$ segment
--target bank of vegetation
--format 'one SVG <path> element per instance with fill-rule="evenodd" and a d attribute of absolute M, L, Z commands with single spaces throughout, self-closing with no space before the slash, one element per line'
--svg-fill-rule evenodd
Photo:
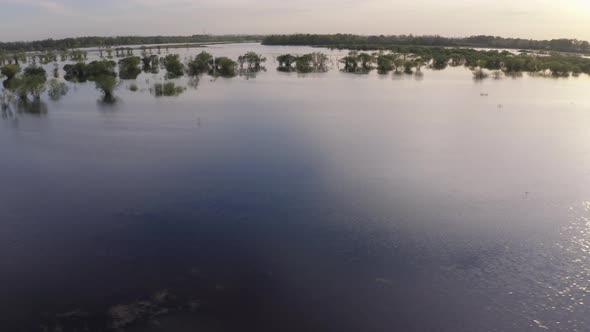
<path fill-rule="evenodd" d="M 336 48 L 346 48 L 365 49 L 386 48 L 394 46 L 428 46 L 451 47 L 492 48 L 522 49 L 544 51 L 551 51 L 590 54 L 590 43 L 586 41 L 571 39 L 538 40 L 515 38 L 506 38 L 482 35 L 460 38 L 451 38 L 434 35 L 419 36 L 409 35 L 391 35 L 387 36 L 381 35 L 366 36 L 349 34 L 294 34 L 290 35 L 274 35 L 266 36 L 261 43 L 265 45 L 284 45 L 317 46 Z"/>
<path fill-rule="evenodd" d="M 31 51 L 64 50 L 95 47 L 113 47 L 129 45 L 179 44 L 204 43 L 226 42 L 228 43 L 252 41 L 259 41 L 264 37 L 259 35 L 193 35 L 189 36 L 131 36 L 99 37 L 95 36 L 58 39 L 49 39 L 33 41 L 0 42 L 0 52 Z"/>
<path fill-rule="evenodd" d="M 353 50 L 345 57 L 340 60 L 344 67 L 344 71 L 361 73 L 376 69 L 385 73 L 391 71 L 398 73 L 403 72 L 408 73 L 421 72 L 422 67 L 426 66 L 432 69 L 441 70 L 449 67 L 464 66 L 474 71 L 474 78 L 486 78 L 484 70 L 491 71 L 497 79 L 503 75 L 516 76 L 526 73 L 542 76 L 567 77 L 571 75 L 576 76 L 583 73 L 590 74 L 590 59 L 582 56 L 555 52 L 544 54 L 528 53 L 524 52 L 516 54 L 506 51 L 491 50 L 487 51 L 463 48 L 452 48 L 409 46 L 398 46 L 376 51 L 358 50 Z"/>

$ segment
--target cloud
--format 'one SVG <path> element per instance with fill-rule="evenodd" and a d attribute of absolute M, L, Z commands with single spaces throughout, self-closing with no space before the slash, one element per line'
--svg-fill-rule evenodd
<path fill-rule="evenodd" d="M 66 4 L 62 1 L 42 0 L 0 0 L 0 5 L 4 4 L 13 5 L 18 5 L 35 8 L 51 14 L 64 15 L 71 15 L 75 13 L 72 7 Z"/>

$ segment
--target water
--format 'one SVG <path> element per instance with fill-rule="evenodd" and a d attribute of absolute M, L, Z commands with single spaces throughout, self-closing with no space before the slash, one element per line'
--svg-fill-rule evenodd
<path fill-rule="evenodd" d="M 207 51 L 233 57 L 253 49 L 268 56 L 267 70 L 254 78 L 212 79 L 206 75 L 177 97 L 155 98 L 148 90 L 162 75 L 143 74 L 138 78 L 139 92 L 128 91 L 129 80 L 118 87 L 116 105 L 103 105 L 93 83 L 70 85 L 70 93 L 58 102 L 45 101 L 46 113 L 6 115 L 0 123 L 0 322 L 10 331 L 72 331 L 76 328 L 101 331 L 118 307 L 133 311 L 138 301 L 149 301 L 151 311 L 124 331 L 307 331 L 585 331 L 590 329 L 589 301 L 590 281 L 590 102 L 587 96 L 588 77 L 566 79 L 522 78 L 474 82 L 468 69 L 425 70 L 423 77 L 343 74 L 335 68 L 324 74 L 301 75 L 276 72 L 273 56 L 317 50 L 298 47 L 269 47 L 250 45 L 215 45 Z M 176 49 L 184 57 L 201 51 Z M 325 50 L 334 61 L 342 52 Z M 188 78 L 174 81 L 188 86 Z"/>

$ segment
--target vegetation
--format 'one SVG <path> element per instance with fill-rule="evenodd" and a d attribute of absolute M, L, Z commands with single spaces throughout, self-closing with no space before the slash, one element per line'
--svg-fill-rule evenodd
<path fill-rule="evenodd" d="M 28 100 L 29 93 L 35 100 L 39 100 L 46 88 L 45 84 L 47 80 L 46 71 L 41 67 L 34 65 L 30 65 L 25 68 L 22 75 L 15 77 L 7 81 L 6 87 L 15 93 L 20 100 L 24 101 Z"/>
<path fill-rule="evenodd" d="M 215 59 L 212 75 L 217 75 L 225 77 L 232 77 L 236 75 L 237 63 L 231 59 L 226 57 L 219 57 Z"/>
<path fill-rule="evenodd" d="M 262 41 L 263 45 L 296 45 L 319 46 L 338 48 L 372 49 L 377 48 L 386 48 L 394 46 L 424 46 L 459 47 L 504 48 L 567 52 L 590 54 L 590 42 L 573 39 L 534 40 L 515 38 L 506 38 L 480 35 L 463 38 L 447 38 L 435 35 L 431 36 L 396 35 L 388 36 L 364 36 L 348 34 L 334 34 L 330 35 L 310 34 L 294 34 L 292 35 L 273 35 L 265 37 Z"/>
<path fill-rule="evenodd" d="M 166 68 L 167 72 L 166 77 L 170 79 L 180 77 L 184 75 L 184 71 L 185 69 L 184 65 L 180 60 L 179 54 L 170 54 L 160 60 L 165 68 Z"/>
<path fill-rule="evenodd" d="M 141 60 L 143 64 L 143 70 L 146 72 L 158 73 L 160 64 L 160 59 L 158 55 L 153 55 L 147 56 L 146 54 Z"/>
<path fill-rule="evenodd" d="M 286 55 L 281 55 L 277 57 L 277 61 L 279 62 L 279 66 L 277 70 L 286 72 L 290 72 L 296 70 L 293 66 L 297 59 L 297 56 L 296 56 L 289 54 L 284 54 Z"/>
<path fill-rule="evenodd" d="M 93 79 L 95 83 L 97 89 L 101 91 L 103 95 L 102 101 L 106 103 L 113 103 L 117 100 L 114 95 L 114 92 L 117 86 L 117 81 L 115 76 L 102 74 L 94 77 Z"/>
<path fill-rule="evenodd" d="M 16 64 L 9 64 L 2 66 L 0 69 L 0 73 L 7 78 L 6 79 L 6 80 L 10 80 L 14 78 L 21 70 L 20 66 Z"/>
<path fill-rule="evenodd" d="M 69 89 L 67 85 L 63 82 L 61 82 L 58 80 L 54 78 L 54 79 L 50 80 L 48 86 L 48 93 L 49 97 L 53 100 L 58 100 L 63 96 L 64 96 L 68 93 Z"/>
<path fill-rule="evenodd" d="M 136 56 L 131 56 L 120 60 L 118 64 L 119 64 L 119 77 L 126 80 L 129 79 L 136 79 L 141 72 L 141 70 L 139 67 L 140 63 L 142 62 L 140 57 Z"/>
<path fill-rule="evenodd" d="M 109 76 L 116 77 L 115 69 L 116 65 L 115 61 L 105 60 L 99 61 L 94 61 L 88 64 L 81 62 L 74 64 L 68 64 L 63 67 L 65 74 L 64 78 L 68 81 L 80 82 L 93 81 L 100 76 Z"/>
<path fill-rule="evenodd" d="M 156 97 L 167 96 L 177 96 L 186 90 L 185 88 L 180 86 L 176 86 L 174 82 L 163 83 L 158 83 L 154 84 L 153 91 L 153 92 Z"/>
<path fill-rule="evenodd" d="M 267 59 L 261 55 L 254 52 L 247 52 L 247 53 L 238 57 L 238 62 L 240 65 L 240 69 L 243 70 L 245 69 L 250 72 L 257 72 L 265 68 L 261 66 Z M 244 64 L 248 64 L 246 68 L 244 68 Z"/>
<path fill-rule="evenodd" d="M 306 54 L 299 56 L 296 60 L 296 66 L 297 72 L 303 73 L 316 72 L 323 72 L 327 71 L 327 66 L 328 58 L 325 54 L 318 52 Z"/>
<path fill-rule="evenodd" d="M 370 54 L 362 52 L 360 53 L 356 51 L 352 51 L 347 55 L 339 61 L 344 64 L 344 71 L 354 73 L 367 73 L 373 69 L 372 64 L 375 58 Z"/>
<path fill-rule="evenodd" d="M 135 92 L 139 90 L 139 86 L 138 88 L 137 84 L 134 83 L 130 85 L 129 90 L 133 92 Z"/>
<path fill-rule="evenodd" d="M 0 94 L 0 109 L 1 111 L 5 111 L 9 109 L 11 104 L 15 101 L 15 98 L 12 92 L 8 90 L 3 90 Z"/>
<path fill-rule="evenodd" d="M 49 39 L 37 41 L 26 42 L 22 41 L 18 42 L 8 42 L 0 43 L 0 51 L 29 51 L 60 50 L 94 47 L 110 47 L 130 45 L 170 44 L 206 43 L 219 42 L 235 42 L 254 41 L 261 40 L 263 36 L 255 35 L 221 35 L 217 36 L 211 35 L 193 35 L 191 36 L 129 36 L 107 37 L 87 37 L 56 39 Z"/>
<path fill-rule="evenodd" d="M 199 54 L 193 59 L 189 60 L 188 65 L 187 63 L 188 71 L 189 75 L 195 76 L 209 72 L 213 67 L 213 61 L 214 57 L 210 54 L 204 51 Z"/>

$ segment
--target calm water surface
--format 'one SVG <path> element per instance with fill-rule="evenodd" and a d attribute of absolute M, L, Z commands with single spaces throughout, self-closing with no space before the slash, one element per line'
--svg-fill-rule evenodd
<path fill-rule="evenodd" d="M 129 81 L 124 81 L 116 92 L 119 99 L 115 105 L 102 105 L 92 83 L 71 85 L 70 93 L 59 102 L 45 101 L 46 113 L 5 115 L 0 124 L 0 321 L 9 331 L 74 331 L 74 325 L 96 330 L 113 306 L 151 300 L 164 289 L 183 305 L 130 326 L 125 331 L 479 331 L 590 331 L 590 206 L 590 78 L 550 79 L 528 77 L 474 82 L 468 69 L 424 70 L 424 77 L 341 74 L 336 67 L 326 74 L 301 75 L 276 72 L 273 58 L 281 54 L 311 52 L 308 48 L 268 47 L 252 45 L 213 45 L 208 52 L 234 57 L 253 49 L 268 56 L 267 71 L 252 78 L 176 80 L 188 90 L 178 97 L 155 98 L 148 89 L 161 75 L 143 74 L 138 78 L 139 92 L 128 91 Z M 184 57 L 201 50 L 177 50 Z M 342 52 L 326 51 L 334 61 Z"/>

